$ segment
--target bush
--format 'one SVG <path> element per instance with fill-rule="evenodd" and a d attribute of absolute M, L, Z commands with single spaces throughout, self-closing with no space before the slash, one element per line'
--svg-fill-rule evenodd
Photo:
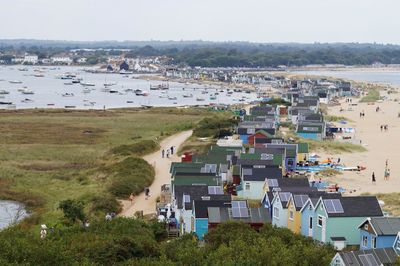
<path fill-rule="evenodd" d="M 193 132 L 193 135 L 197 137 L 208 137 L 217 138 L 221 136 L 231 135 L 233 127 L 237 125 L 238 121 L 231 117 L 221 116 L 212 116 L 214 117 L 205 118 L 200 121 L 195 128 Z"/>
<path fill-rule="evenodd" d="M 142 156 L 156 151 L 160 148 L 159 144 L 152 140 L 141 140 L 141 141 L 128 145 L 124 145 L 118 146 L 112 149 L 111 152 L 112 154 L 124 156 L 133 156 L 131 155 L 138 156 Z"/>
<path fill-rule="evenodd" d="M 142 158 L 128 157 L 122 161 L 114 164 L 110 166 L 103 169 L 103 171 L 109 174 L 111 181 L 111 185 L 107 188 L 112 194 L 118 197 L 125 197 L 131 194 L 131 193 L 138 194 L 143 191 L 146 186 L 150 186 L 154 179 L 155 173 L 153 167 L 149 164 Z"/>
<path fill-rule="evenodd" d="M 115 213 L 119 213 L 122 209 L 121 204 L 112 196 L 108 194 L 107 194 L 99 196 L 95 196 L 91 201 L 91 206 L 90 211 L 92 212 L 99 213 L 97 212 L 106 213 L 110 213 L 114 212 Z"/>

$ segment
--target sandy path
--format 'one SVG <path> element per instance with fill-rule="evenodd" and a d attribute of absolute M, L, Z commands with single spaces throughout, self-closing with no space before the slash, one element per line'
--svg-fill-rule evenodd
<path fill-rule="evenodd" d="M 344 116 L 354 121 L 342 126 L 349 127 L 354 126 L 356 129 L 356 138 L 361 140 L 363 145 L 369 150 L 367 152 L 357 153 L 330 154 L 318 153 L 324 157 L 330 156 L 335 158 L 340 157 L 342 162 L 347 166 L 367 166 L 366 170 L 359 172 L 342 172 L 344 174 L 327 180 L 337 183 L 348 191 L 353 190 L 357 191 L 353 194 L 372 193 L 383 193 L 400 192 L 400 147 L 399 143 L 400 131 L 400 118 L 397 117 L 400 110 L 400 106 L 398 102 L 392 101 L 396 98 L 400 98 L 400 95 L 395 94 L 389 96 L 389 100 L 371 105 L 364 103 L 358 103 L 358 105 L 353 107 L 353 111 L 346 111 L 340 112 L 340 106 L 330 107 L 328 112 L 333 115 Z M 384 181 L 385 160 L 388 159 L 391 176 L 390 180 Z M 380 125 L 388 124 L 390 129 L 386 132 L 381 132 Z M 372 184 L 372 172 L 375 172 L 376 178 L 376 184 Z M 361 111 L 365 112 L 365 118 L 358 117 Z M 346 110 L 348 104 L 342 103 L 342 107 Z M 376 112 L 375 110 L 378 105 L 382 111 Z M 385 92 L 381 92 L 381 96 L 388 96 Z"/>
<path fill-rule="evenodd" d="M 132 217 L 138 211 L 143 211 L 144 215 L 152 214 L 156 212 L 156 202 L 157 198 L 161 193 L 161 186 L 165 184 L 170 184 L 171 176 L 169 172 L 170 168 L 171 162 L 177 162 L 181 160 L 181 159 L 174 151 L 174 155 L 167 158 L 161 158 L 161 150 L 174 146 L 176 151 L 177 151 L 184 141 L 192 135 L 192 130 L 188 131 L 185 131 L 169 137 L 164 140 L 160 143 L 161 149 L 156 152 L 143 157 L 145 160 L 155 168 L 155 177 L 154 181 L 150 187 L 150 198 L 146 200 L 144 192 L 139 195 L 135 197 L 133 205 L 129 200 L 123 200 L 121 201 L 123 208 L 122 212 L 119 215 L 127 217 Z"/>

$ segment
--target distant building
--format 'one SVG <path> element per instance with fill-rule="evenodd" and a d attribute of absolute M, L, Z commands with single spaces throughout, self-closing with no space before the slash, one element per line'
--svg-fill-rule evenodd
<path fill-rule="evenodd" d="M 37 64 L 38 62 L 38 56 L 36 55 L 25 55 L 24 60 L 23 58 L 23 63 L 32 64 Z"/>
<path fill-rule="evenodd" d="M 54 64 L 63 64 L 68 65 L 72 64 L 73 60 L 69 57 L 65 56 L 59 56 L 55 57 L 51 57 L 51 62 Z"/>

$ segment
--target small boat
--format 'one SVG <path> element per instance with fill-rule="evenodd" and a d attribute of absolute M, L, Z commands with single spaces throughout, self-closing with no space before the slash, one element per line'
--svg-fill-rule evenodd
<path fill-rule="evenodd" d="M 67 109 L 71 109 L 76 108 L 76 106 L 70 105 L 65 105 L 67 106 L 63 106 Z"/>
<path fill-rule="evenodd" d="M 33 91 L 29 89 L 26 88 L 22 90 L 21 93 L 24 94 L 34 94 L 34 91 Z"/>
<path fill-rule="evenodd" d="M 95 86 L 95 84 L 90 82 L 81 82 L 79 83 L 83 86 Z"/>
<path fill-rule="evenodd" d="M 89 93 L 92 91 L 90 89 L 86 88 L 84 88 L 82 92 L 85 93 Z"/>
<path fill-rule="evenodd" d="M 72 93 L 65 93 L 61 95 L 64 97 L 72 97 L 75 95 Z"/>
<path fill-rule="evenodd" d="M 73 84 L 77 84 L 81 82 L 81 80 L 79 79 L 73 79 L 72 82 Z"/>
<path fill-rule="evenodd" d="M 159 98 L 168 98 L 168 96 L 166 95 L 160 95 Z"/>
<path fill-rule="evenodd" d="M 10 94 L 9 93 L 9 92 L 5 90 L 0 90 L 0 95 Z"/>
<path fill-rule="evenodd" d="M 133 92 L 138 96 L 147 96 L 150 94 L 148 92 L 140 90 L 141 89 L 138 89 Z"/>
<path fill-rule="evenodd" d="M 184 94 L 183 97 L 186 98 L 193 98 L 193 94 Z"/>
<path fill-rule="evenodd" d="M 34 74 L 34 77 L 44 77 L 44 74 Z"/>
<path fill-rule="evenodd" d="M 0 105 L 10 105 L 14 103 L 11 102 L 4 102 L 0 101 Z"/>
<path fill-rule="evenodd" d="M 28 68 L 18 68 L 19 71 L 28 71 Z"/>
<path fill-rule="evenodd" d="M 133 92 L 133 89 L 129 88 L 124 90 L 126 92 Z"/>
<path fill-rule="evenodd" d="M 218 98 L 215 96 L 210 96 L 210 100 L 216 100 Z"/>
<path fill-rule="evenodd" d="M 9 83 L 14 84 L 20 84 L 23 82 L 19 80 L 10 80 Z"/>
<path fill-rule="evenodd" d="M 22 100 L 21 101 L 21 102 L 26 103 L 33 102 L 33 100 L 31 99 L 26 98 Z"/>
<path fill-rule="evenodd" d="M 205 99 L 201 97 L 197 97 L 196 100 L 197 101 L 205 101 Z"/>
<path fill-rule="evenodd" d="M 119 73 L 124 75 L 133 74 L 133 71 L 126 70 L 122 69 L 122 71 L 121 69 Z"/>
<path fill-rule="evenodd" d="M 157 85 L 150 85 L 150 90 L 168 90 L 169 88 L 169 84 L 161 84 Z"/>
<path fill-rule="evenodd" d="M 74 85 L 74 83 L 72 82 L 65 82 L 64 85 Z"/>
<path fill-rule="evenodd" d="M 168 97 L 169 100 L 177 100 L 177 97 Z"/>
<path fill-rule="evenodd" d="M 55 106 L 55 104 L 54 103 L 51 103 L 47 104 L 47 106 Z"/>
<path fill-rule="evenodd" d="M 113 86 L 117 84 L 116 82 L 107 82 L 109 83 L 104 83 L 104 87 L 108 87 Z"/>
<path fill-rule="evenodd" d="M 118 90 L 114 90 L 113 89 L 109 90 L 109 93 L 119 93 Z"/>
<path fill-rule="evenodd" d="M 126 101 L 126 103 L 135 103 L 132 101 Z"/>

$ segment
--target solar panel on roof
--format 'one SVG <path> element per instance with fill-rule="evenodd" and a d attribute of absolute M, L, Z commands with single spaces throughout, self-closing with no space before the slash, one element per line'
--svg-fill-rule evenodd
<path fill-rule="evenodd" d="M 324 204 L 327 212 L 330 213 L 343 213 L 344 211 L 341 203 L 339 199 L 327 199 L 329 200 L 324 200 Z"/>
<path fill-rule="evenodd" d="M 306 195 L 295 195 L 294 198 L 294 202 L 296 207 L 300 208 L 304 206 L 305 202 L 308 200 L 308 196 Z"/>
<path fill-rule="evenodd" d="M 249 217 L 249 213 L 248 208 L 239 208 L 240 216 L 240 217 L 245 218 Z"/>
<path fill-rule="evenodd" d="M 375 258 L 372 254 L 366 254 L 362 255 L 359 255 L 359 258 L 364 266 L 379 266 L 379 265 Z"/>
<path fill-rule="evenodd" d="M 284 201 L 288 201 L 290 196 L 290 193 L 288 192 L 282 192 L 284 193 L 280 193 L 281 200 Z"/>
<path fill-rule="evenodd" d="M 268 179 L 267 183 L 268 181 L 268 186 L 271 187 L 278 187 L 278 180 L 276 179 Z"/>
<path fill-rule="evenodd" d="M 244 168 L 243 170 L 243 174 L 246 175 L 252 175 L 252 169 L 250 168 Z"/>
<path fill-rule="evenodd" d="M 232 208 L 232 217 L 236 218 L 240 218 L 240 208 Z"/>
<path fill-rule="evenodd" d="M 336 213 L 343 213 L 344 211 L 341 203 L 339 199 L 333 199 L 332 202 Z"/>
<path fill-rule="evenodd" d="M 183 199 L 184 203 L 190 203 L 190 195 L 183 195 Z"/>
<path fill-rule="evenodd" d="M 222 187 L 218 186 L 208 186 L 208 194 L 213 195 L 219 195 L 223 194 L 223 192 Z"/>

